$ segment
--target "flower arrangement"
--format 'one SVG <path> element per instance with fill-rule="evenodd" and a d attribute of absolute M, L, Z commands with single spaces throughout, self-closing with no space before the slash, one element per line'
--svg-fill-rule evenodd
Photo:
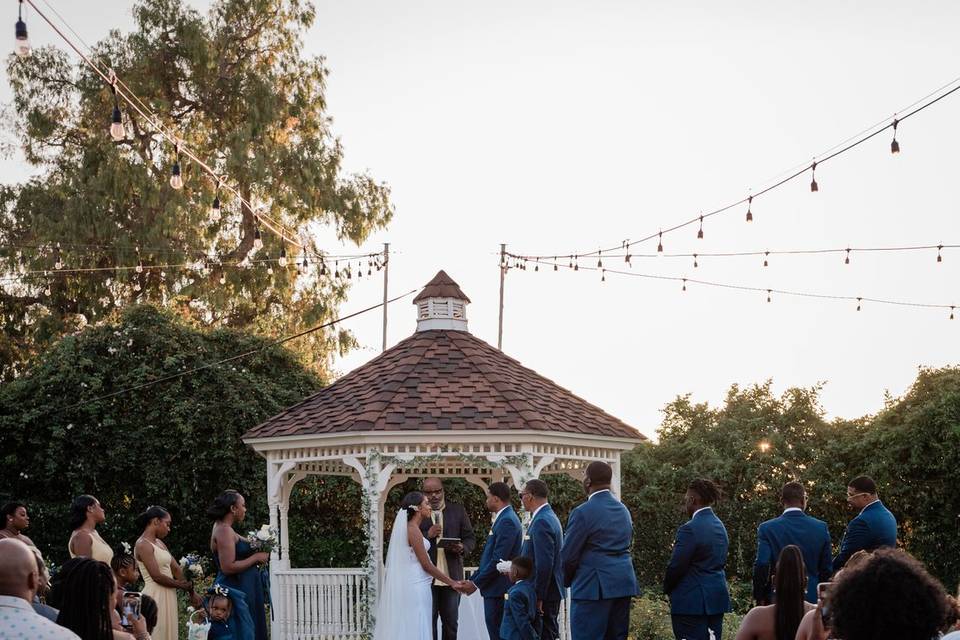
<path fill-rule="evenodd" d="M 251 531 L 248 536 L 248 542 L 255 551 L 261 552 L 271 553 L 274 548 L 279 544 L 276 528 L 265 523 L 259 530 Z"/>
<path fill-rule="evenodd" d="M 203 559 L 197 554 L 190 553 L 178 560 L 183 573 L 184 577 L 191 582 L 196 583 L 203 579 L 205 575 L 205 569 Z"/>

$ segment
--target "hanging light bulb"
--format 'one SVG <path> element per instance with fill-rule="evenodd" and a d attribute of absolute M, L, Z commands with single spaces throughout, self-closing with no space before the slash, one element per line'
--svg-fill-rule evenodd
<path fill-rule="evenodd" d="M 764 256 L 765 256 L 763 264 L 764 267 L 768 267 L 768 257 L 770 252 L 769 251 L 765 251 Z"/>
<path fill-rule="evenodd" d="M 578 271 L 579 270 L 578 257 L 579 256 L 575 256 L 574 265 L 574 271 Z"/>
<path fill-rule="evenodd" d="M 321 257 L 321 264 L 320 275 L 324 277 L 327 273 L 327 269 L 325 263 L 325 262 Z"/>
<path fill-rule="evenodd" d="M 695 252 L 693 255 L 694 261 L 693 265 L 695 269 L 696 268 L 698 267 L 698 262 L 697 258 L 698 256 Z"/>
<path fill-rule="evenodd" d="M 220 284 L 227 284 L 227 276 L 226 272 L 221 271 L 220 274 Z"/>
<path fill-rule="evenodd" d="M 25 267 L 27 264 L 27 260 L 26 255 L 25 253 L 21 251 L 19 259 L 19 263 L 21 267 Z"/>
<path fill-rule="evenodd" d="M 306 252 L 306 249 L 304 248 L 303 258 L 302 263 L 302 267 L 305 271 L 307 269 L 309 264 Z"/>
<path fill-rule="evenodd" d="M 660 231 L 659 234 L 658 248 L 657 249 L 658 253 L 662 253 L 663 251 L 662 238 L 662 231 Z"/>
<path fill-rule="evenodd" d="M 179 190 L 183 188 L 183 181 L 181 173 L 181 167 L 179 161 L 179 146 L 177 146 L 175 153 L 175 160 L 171 170 L 171 176 L 169 182 L 170 186 L 175 190 Z"/>
<path fill-rule="evenodd" d="M 849 265 L 850 263 L 850 250 L 848 247 L 846 250 L 845 264 Z"/>
<path fill-rule="evenodd" d="M 683 292 L 686 292 L 687 289 L 686 284 L 686 278 L 683 278 L 682 280 L 683 284 L 682 289 Z"/>
<path fill-rule="evenodd" d="M 951 320 L 955 319 L 954 318 L 954 306 L 952 306 L 950 307 L 951 311 L 949 318 Z"/>
<path fill-rule="evenodd" d="M 861 311 L 861 306 L 862 298 L 858 297 L 857 300 L 857 305 L 856 309 L 858 312 Z"/>
<path fill-rule="evenodd" d="M 262 249 L 263 245 L 261 233 L 258 225 L 255 226 L 254 235 L 253 248 L 258 251 Z"/>
<path fill-rule="evenodd" d="M 704 237 L 703 226 L 703 215 L 701 214 L 699 218 L 700 226 L 697 235 L 698 240 L 699 239 L 703 239 Z"/>
<path fill-rule="evenodd" d="M 898 124 L 899 120 L 895 118 L 892 123 L 893 127 L 893 138 L 891 144 L 891 154 L 898 154 L 900 151 L 900 147 L 899 143 L 896 138 Z"/>
<path fill-rule="evenodd" d="M 115 84 L 111 84 L 111 90 L 113 94 L 114 100 L 110 130 L 110 135 L 114 141 L 119 141 L 123 140 L 125 136 L 125 132 L 122 120 L 122 116 L 119 105 Z"/>
<path fill-rule="evenodd" d="M 942 262 L 942 251 L 943 245 L 938 245 L 937 262 L 940 263 Z"/>
<path fill-rule="evenodd" d="M 597 263 L 598 268 L 603 268 L 602 261 L 602 250 L 598 250 L 598 265 Z"/>
<path fill-rule="evenodd" d="M 139 274 L 143 272 L 143 266 L 142 259 L 138 259 L 138 263 L 135 268 L 135 272 Z"/>
<path fill-rule="evenodd" d="M 48 282 L 45 287 L 44 292 L 45 295 L 49 297 L 51 294 L 51 288 L 49 282 Z"/>
<path fill-rule="evenodd" d="M 282 245 L 281 248 L 278 260 L 278 265 L 281 267 L 285 267 L 287 264 L 287 258 L 285 246 L 286 245 Z"/>
<path fill-rule="evenodd" d="M 368 277 L 372 275 L 372 270 L 368 267 L 367 273 Z"/>
<path fill-rule="evenodd" d="M 771 290 L 769 289 L 767 289 L 767 302 L 770 303 L 771 301 Z"/>
<path fill-rule="evenodd" d="M 31 52 L 31 46 L 29 41 L 27 27 L 22 18 L 22 10 L 23 0 L 20 0 L 19 5 L 18 19 L 15 26 L 15 46 L 14 51 L 18 57 L 23 58 L 30 56 Z"/>
<path fill-rule="evenodd" d="M 553 269 L 554 271 L 558 271 L 558 265 L 555 263 L 554 262 Z"/>
<path fill-rule="evenodd" d="M 219 198 L 219 188 L 211 207 L 210 214 L 213 222 L 218 222 L 221 218 L 221 202 Z"/>
<path fill-rule="evenodd" d="M 605 269 L 603 269 L 601 270 L 602 276 L 601 281 L 604 282 L 605 282 Z"/>
<path fill-rule="evenodd" d="M 753 222 L 752 205 L 752 194 L 748 198 L 748 210 L 746 214 L 746 222 Z"/>
<path fill-rule="evenodd" d="M 569 256 L 569 261 L 568 268 L 573 268 L 573 255 Z"/>
<path fill-rule="evenodd" d="M 815 178 L 815 172 L 817 164 L 815 160 L 811 166 L 812 178 L 811 182 L 810 187 L 811 192 L 818 192 L 819 188 Z"/>

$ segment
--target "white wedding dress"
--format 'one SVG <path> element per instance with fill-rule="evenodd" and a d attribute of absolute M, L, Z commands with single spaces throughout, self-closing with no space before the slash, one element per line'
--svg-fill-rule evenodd
<path fill-rule="evenodd" d="M 431 586 L 433 579 L 422 567 L 408 541 L 407 532 L 407 510 L 401 509 L 397 515 L 388 548 L 383 588 L 380 594 L 373 638 L 377 640 L 432 640 L 432 595 Z M 425 549 L 429 549 L 429 540 L 420 536 Z"/>

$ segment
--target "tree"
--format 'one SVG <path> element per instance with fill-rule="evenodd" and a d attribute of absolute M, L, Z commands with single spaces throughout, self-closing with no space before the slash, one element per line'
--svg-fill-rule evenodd
<path fill-rule="evenodd" d="M 206 326 L 245 327 L 270 336 L 333 319 L 348 286 L 329 269 L 322 276 L 314 256 L 302 276 L 294 260 L 283 269 L 276 262 L 282 247 L 293 257 L 299 249 L 266 230 L 252 210 L 221 189 L 184 157 L 180 157 L 185 188 L 177 191 L 168 184 L 176 150 L 138 113 L 121 102 L 125 138 L 115 143 L 108 133 L 114 103 L 110 86 L 90 69 L 56 48 L 41 48 L 26 60 L 11 56 L 6 67 L 14 93 L 15 129 L 27 161 L 40 172 L 25 183 L 0 187 L 0 323 L 0 373 L 7 379 L 19 373 L 28 359 L 63 334 L 108 316 L 116 307 L 144 302 L 170 307 Z M 325 225 L 333 228 L 340 239 L 358 244 L 392 218 L 389 189 L 366 174 L 345 175 L 341 167 L 343 148 L 331 132 L 324 94 L 327 71 L 323 58 L 307 58 L 302 53 L 304 35 L 315 19 L 314 7 L 302 0 L 217 0 L 205 17 L 177 0 L 140 0 L 133 11 L 137 29 L 127 35 L 115 31 L 93 47 L 92 60 L 117 74 L 169 130 L 266 215 L 291 229 L 288 240 Z M 348 334 L 330 330 L 298 345 L 305 361 L 322 373 L 333 351 L 353 344 Z M 102 270 L 74 275 L 56 271 L 58 258 L 65 269 L 94 268 Z M 223 215 L 217 220 L 210 207 L 219 192 Z M 259 253 L 254 248 L 258 225 L 265 245 Z M 259 268 L 233 268 L 252 260 Z M 262 266 L 272 257 L 272 275 Z M 161 267 L 190 263 L 185 269 Z M 320 250 L 302 238 L 312 253 Z"/>
<path fill-rule="evenodd" d="M 122 316 L 65 337 L 40 356 L 26 373 L 0 388 L 0 485 L 3 499 L 16 498 L 27 501 L 31 517 L 30 535 L 44 553 L 60 563 L 66 558 L 67 512 L 72 497 L 86 492 L 98 497 L 109 513 L 103 537 L 114 545 L 137 538 L 133 517 L 153 503 L 169 508 L 174 521 L 170 544 L 175 553 L 207 551 L 210 525 L 204 514 L 206 506 L 222 489 L 235 488 L 248 498 L 250 529 L 267 521 L 263 461 L 239 439 L 245 431 L 319 388 L 323 381 L 303 367 L 291 352 L 274 345 L 255 355 L 106 400 L 73 406 L 101 395 L 271 344 L 233 329 L 201 329 L 167 311 L 143 305 L 126 309 Z"/>

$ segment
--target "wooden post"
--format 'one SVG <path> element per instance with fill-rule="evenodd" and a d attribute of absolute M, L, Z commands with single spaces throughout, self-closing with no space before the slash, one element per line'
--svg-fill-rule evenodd
<path fill-rule="evenodd" d="M 383 301 L 383 317 L 382 340 L 382 351 L 387 350 L 387 324 L 388 302 L 388 281 L 389 259 L 389 243 L 384 243 L 384 252 Z"/>
<path fill-rule="evenodd" d="M 502 350 L 503 325 L 504 303 L 504 286 L 506 270 L 506 252 L 505 250 L 506 244 L 501 244 L 500 257 L 500 277 L 499 300 L 498 346 L 498 349 Z"/>

